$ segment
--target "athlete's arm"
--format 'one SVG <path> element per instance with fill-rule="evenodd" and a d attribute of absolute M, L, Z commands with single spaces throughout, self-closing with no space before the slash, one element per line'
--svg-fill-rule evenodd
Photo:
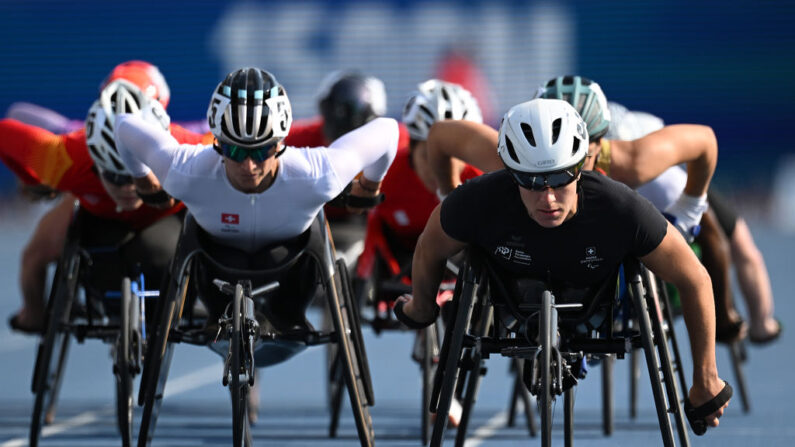
<path fill-rule="evenodd" d="M 715 135 L 710 126 L 682 124 L 667 126 L 642 138 L 630 141 L 611 141 L 611 177 L 632 187 L 636 187 L 652 180 L 668 168 L 683 163 L 687 163 L 687 182 L 684 192 L 691 197 L 699 197 L 705 194 L 715 169 L 718 155 L 718 147 Z"/>
<path fill-rule="evenodd" d="M 672 283 L 680 291 L 682 310 L 689 336 L 694 367 L 693 384 L 688 395 L 695 408 L 719 394 L 724 385 L 718 375 L 715 357 L 715 312 L 710 278 L 706 270 L 674 227 L 668 222 L 666 234 L 659 246 L 640 259 L 651 271 L 664 280 Z M 713 426 L 718 426 L 718 417 L 724 412 L 722 408 L 707 418 L 708 423 Z"/>
<path fill-rule="evenodd" d="M 148 122 L 139 115 L 125 114 L 120 114 L 116 116 L 115 127 L 115 139 L 118 150 L 126 166 L 135 178 L 147 177 L 151 170 L 161 182 L 165 181 L 173 159 L 178 153 L 179 143 L 170 133 L 160 128 L 157 124 Z"/>
<path fill-rule="evenodd" d="M 408 316 L 416 321 L 429 321 L 434 313 L 436 306 L 436 295 L 445 269 L 446 259 L 465 248 L 466 244 L 450 237 L 442 228 L 440 217 L 441 209 L 441 203 L 434 210 L 430 216 L 425 228 L 419 238 L 415 250 L 412 263 L 412 287 L 413 299 L 404 305 L 404 311 Z"/>
<path fill-rule="evenodd" d="M 464 120 L 446 120 L 436 122 L 431 126 L 427 141 L 427 159 L 440 192 L 447 195 L 461 183 L 460 175 L 466 164 L 472 165 L 485 172 L 490 172 L 503 169 L 503 165 L 497 153 L 498 132 L 487 125 Z"/>
<path fill-rule="evenodd" d="M 396 155 L 399 133 L 397 122 L 390 118 L 377 118 L 362 126 L 345 134 L 333 142 L 326 152 L 329 160 L 340 182 L 338 193 L 361 171 L 364 179 L 359 181 L 368 189 L 378 189 L 382 180 Z"/>

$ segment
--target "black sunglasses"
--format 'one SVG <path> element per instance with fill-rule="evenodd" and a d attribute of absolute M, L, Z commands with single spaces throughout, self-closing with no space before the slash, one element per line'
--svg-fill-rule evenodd
<path fill-rule="evenodd" d="M 556 189 L 567 185 L 573 182 L 579 175 L 585 162 L 585 158 L 575 165 L 561 170 L 544 173 L 529 173 L 507 168 L 514 180 L 520 187 L 535 191 L 542 191 L 548 188 Z"/>
<path fill-rule="evenodd" d="M 131 175 L 119 174 L 107 171 L 101 171 L 101 175 L 104 180 L 113 185 L 118 186 L 124 186 L 133 183 L 133 178 Z"/>
<path fill-rule="evenodd" d="M 270 152 L 278 143 L 278 142 L 255 148 L 245 148 L 241 146 L 215 141 L 214 145 L 215 149 L 221 153 L 225 157 L 237 162 L 243 162 L 246 158 L 250 158 L 255 162 L 261 162 L 268 158 Z"/>

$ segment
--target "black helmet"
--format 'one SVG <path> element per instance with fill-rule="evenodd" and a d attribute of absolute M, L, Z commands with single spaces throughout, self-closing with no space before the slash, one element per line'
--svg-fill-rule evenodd
<path fill-rule="evenodd" d="M 283 139 L 288 133 L 292 120 L 291 106 L 285 91 L 272 74 L 259 68 L 247 67 L 232 72 L 216 87 L 207 111 L 208 123 L 212 133 L 219 141 L 244 147 L 253 148 L 275 143 Z"/>
<path fill-rule="evenodd" d="M 351 72 L 334 72 L 323 81 L 318 96 L 318 107 L 324 121 L 323 130 L 327 140 L 332 141 L 344 134 L 365 124 L 376 117 L 384 115 L 386 111 L 386 95 L 383 83 L 378 79 L 374 77 Z"/>

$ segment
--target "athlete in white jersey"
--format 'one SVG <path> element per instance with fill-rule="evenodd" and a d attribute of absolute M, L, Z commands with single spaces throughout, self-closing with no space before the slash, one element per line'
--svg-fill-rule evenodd
<path fill-rule="evenodd" d="M 773 341 L 780 336 L 781 326 L 773 316 L 773 300 L 769 277 L 764 260 L 754 241 L 749 229 L 743 218 L 737 215 L 730 205 L 715 195 L 714 189 L 710 188 L 709 203 L 730 243 L 731 261 L 735 266 L 738 282 L 743 293 L 750 316 L 749 338 L 753 343 L 764 344 Z M 630 140 L 640 138 L 663 127 L 664 123 L 662 119 L 646 112 L 630 111 L 620 104 L 607 102 L 612 118 L 606 139 Z M 665 209 L 676 200 L 686 184 L 687 174 L 681 167 L 675 166 L 668 169 L 652 181 L 638 188 L 637 191 L 652 202 L 659 209 Z"/>
<path fill-rule="evenodd" d="M 353 186 L 352 195 L 374 196 L 396 153 L 399 127 L 394 119 L 378 118 L 338 139 L 328 148 L 284 148 L 281 141 L 288 133 L 291 122 L 290 104 L 283 88 L 270 73 L 256 68 L 243 68 L 232 73 L 215 90 L 208 111 L 208 123 L 217 140 L 213 146 L 179 145 L 170 135 L 138 117 L 128 115 L 117 118 L 115 136 L 120 152 L 136 180 L 140 192 L 148 194 L 157 193 L 160 187 L 173 197 L 183 201 L 200 226 L 219 242 L 250 253 L 264 246 L 297 236 L 309 227 L 324 204 L 339 194 L 360 171 L 364 173 Z"/>

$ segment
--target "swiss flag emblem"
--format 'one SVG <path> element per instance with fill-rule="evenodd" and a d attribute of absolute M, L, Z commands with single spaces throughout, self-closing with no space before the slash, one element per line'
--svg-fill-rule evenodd
<path fill-rule="evenodd" d="M 223 224 L 230 224 L 235 225 L 239 224 L 239 214 L 222 213 L 221 219 Z"/>

